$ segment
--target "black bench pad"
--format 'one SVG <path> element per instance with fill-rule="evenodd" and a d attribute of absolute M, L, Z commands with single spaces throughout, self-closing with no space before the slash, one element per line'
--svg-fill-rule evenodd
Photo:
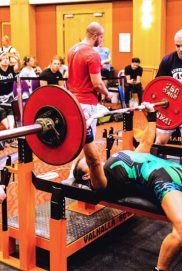
<path fill-rule="evenodd" d="M 145 198 L 144 198 L 133 196 L 122 198 L 115 201 L 109 201 L 105 199 L 102 199 L 99 194 L 98 195 L 96 191 L 93 191 L 87 186 L 75 183 L 73 179 L 69 179 L 71 180 L 65 180 L 61 182 L 61 184 L 70 185 L 73 189 L 77 187 L 78 188 L 83 191 L 86 190 L 95 195 L 98 201 L 100 200 L 101 201 L 109 203 L 106 205 L 112 204 L 110 205 L 114 204 L 115 206 L 118 205 L 118 207 L 124 206 L 133 209 L 137 209 L 142 211 L 147 212 L 153 213 L 159 215 L 165 215 L 164 212 L 161 207 L 154 202 Z"/>
<path fill-rule="evenodd" d="M 125 197 L 127 198 L 123 198 L 116 201 L 116 204 L 129 207 L 134 209 L 138 209 L 143 211 L 150 212 L 162 215 L 165 215 L 163 209 L 155 203 L 146 199 L 142 198 L 134 197 Z"/>

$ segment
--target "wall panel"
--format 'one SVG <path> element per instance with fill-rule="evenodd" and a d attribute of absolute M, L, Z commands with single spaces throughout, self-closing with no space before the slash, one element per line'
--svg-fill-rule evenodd
<path fill-rule="evenodd" d="M 37 6 L 36 9 L 36 45 L 37 49 L 36 52 L 37 52 L 36 56 L 38 64 L 39 65 L 43 68 L 47 67 L 50 62 L 52 58 L 57 52 L 57 48 L 56 27 L 56 6 L 54 5 L 49 5 L 47 6 Z"/>
<path fill-rule="evenodd" d="M 4 29 L 3 22 L 10 22 L 10 8 L 8 7 L 0 7 L 0 42 L 2 39 L 3 31 Z M 0 45 L 1 47 L 1 42 Z M 6 34 L 8 34 L 7 32 Z M 9 33 L 9 30 L 8 31 Z"/>
<path fill-rule="evenodd" d="M 124 1 L 118 2 L 120 1 L 116 2 L 113 2 L 113 12 L 112 16 L 113 20 L 113 31 L 112 48 L 113 48 L 112 55 L 112 63 L 115 69 L 118 71 L 123 68 L 131 62 L 132 54 L 132 52 L 128 53 L 123 52 L 119 52 L 119 33 L 131 33 L 131 49 L 132 47 L 132 9 L 132 1 Z"/>
<path fill-rule="evenodd" d="M 182 1 L 180 0 L 167 0 L 167 11 L 166 30 L 166 34 L 167 32 L 166 39 L 166 54 L 170 53 L 170 52 L 175 50 L 173 38 L 175 33 L 176 32 L 180 29 L 182 29 Z"/>

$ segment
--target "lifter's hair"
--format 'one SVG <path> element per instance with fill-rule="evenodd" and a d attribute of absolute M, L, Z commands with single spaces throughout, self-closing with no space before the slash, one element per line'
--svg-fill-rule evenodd
<path fill-rule="evenodd" d="M 81 181 L 83 176 L 85 175 L 85 172 L 80 168 L 79 167 L 79 163 L 81 159 L 78 159 L 73 170 L 73 175 L 76 181 Z"/>

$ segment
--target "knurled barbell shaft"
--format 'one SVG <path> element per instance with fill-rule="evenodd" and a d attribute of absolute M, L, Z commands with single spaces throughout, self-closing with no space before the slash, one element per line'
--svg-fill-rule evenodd
<path fill-rule="evenodd" d="M 94 120 L 95 119 L 97 119 L 103 117 L 117 114 L 121 114 L 129 112 L 135 110 L 141 110 L 145 109 L 145 106 L 143 105 L 139 105 L 131 108 L 124 108 L 111 111 L 108 110 L 100 113 L 97 113 L 92 116 L 86 121 L 87 125 L 88 128 Z M 166 100 L 158 102 L 150 104 L 155 107 L 156 106 L 161 106 L 168 105 L 169 102 Z"/>
<path fill-rule="evenodd" d="M 145 109 L 145 106 L 143 105 L 139 105 L 134 107 L 128 108 L 124 108 L 111 111 L 108 112 L 108 114 L 109 116 L 111 112 L 111 115 L 115 114 L 119 113 L 117 114 L 125 113 L 129 111 L 137 110 L 141 110 Z M 164 101 L 162 101 L 150 104 L 154 107 L 159 106 L 163 106 L 168 104 L 168 101 L 166 100 Z"/>
<path fill-rule="evenodd" d="M 42 125 L 38 124 L 31 124 L 33 125 L 29 125 L 12 129 L 6 130 L 1 131 L 0 134 L 0 140 L 3 140 L 17 138 L 17 137 L 29 135 L 34 134 L 41 133 L 43 129 Z"/>

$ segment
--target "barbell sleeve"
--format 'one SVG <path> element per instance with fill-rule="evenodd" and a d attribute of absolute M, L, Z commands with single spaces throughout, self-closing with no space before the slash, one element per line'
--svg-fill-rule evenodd
<path fill-rule="evenodd" d="M 33 125 L 29 125 L 21 127 L 11 129 L 7 130 L 4 130 L 0 132 L 0 140 L 3 140 L 16 138 L 22 136 L 34 134 L 41 133 L 43 129 L 42 125 L 40 124 L 31 124 Z"/>

